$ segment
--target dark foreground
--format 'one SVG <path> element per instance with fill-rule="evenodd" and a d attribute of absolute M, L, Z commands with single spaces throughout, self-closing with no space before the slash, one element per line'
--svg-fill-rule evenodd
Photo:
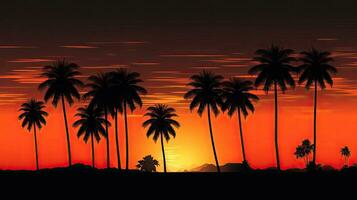
<path fill-rule="evenodd" d="M 90 191 L 96 194 L 118 194 L 122 195 L 128 193 L 135 195 L 145 195 L 149 193 L 161 191 L 172 192 L 176 195 L 185 195 L 189 193 L 198 195 L 203 192 L 211 194 L 216 193 L 223 195 L 240 192 L 247 193 L 250 195 L 263 195 L 276 194 L 273 192 L 288 190 L 297 194 L 311 190 L 317 194 L 321 194 L 318 192 L 333 192 L 346 194 L 346 192 L 355 192 L 349 188 L 357 188 L 357 168 L 353 167 L 345 169 L 339 171 L 335 170 L 310 172 L 306 172 L 301 170 L 292 170 L 279 172 L 275 170 L 251 170 L 242 172 L 216 173 L 189 173 L 144 173 L 137 171 L 119 171 L 115 169 L 103 170 L 97 170 L 86 166 L 78 165 L 71 168 L 66 168 L 46 169 L 39 171 L 0 171 L 0 179 L 2 191 L 6 191 L 6 188 L 19 190 L 32 188 L 54 190 L 59 195 L 68 192 L 73 192 L 82 194 L 91 195 Z M 253 190 L 257 192 L 249 192 Z"/>

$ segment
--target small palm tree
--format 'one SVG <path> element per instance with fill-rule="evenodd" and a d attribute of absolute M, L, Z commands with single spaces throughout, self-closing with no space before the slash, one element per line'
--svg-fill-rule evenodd
<path fill-rule="evenodd" d="M 302 52 L 301 55 L 303 56 L 299 59 L 304 63 L 299 67 L 299 71 L 302 71 L 301 75 L 299 79 L 299 84 L 305 83 L 306 89 L 310 89 L 313 84 L 314 86 L 314 142 L 313 140 L 315 146 L 313 154 L 313 165 L 316 166 L 316 146 L 317 128 L 316 124 L 317 110 L 317 91 L 319 86 L 322 90 L 326 88 L 326 83 L 332 87 L 333 83 L 332 74 L 337 73 L 336 68 L 329 63 L 333 61 L 333 59 L 330 52 L 324 51 L 320 51 L 316 49 L 312 48 L 311 50 Z"/>
<path fill-rule="evenodd" d="M 45 107 L 44 102 L 35 100 L 36 99 L 32 99 L 21 105 L 20 111 L 22 112 L 19 116 L 19 120 L 22 120 L 22 127 L 24 128 L 26 127 L 30 132 L 32 128 L 34 132 L 35 153 L 36 157 L 36 169 L 39 170 L 38 152 L 37 141 L 37 136 L 36 127 L 40 130 L 42 127 L 42 125 L 46 125 L 46 121 L 45 119 L 48 115 L 48 113 L 43 110 Z"/>
<path fill-rule="evenodd" d="M 140 171 L 145 172 L 156 172 L 156 167 L 159 166 L 159 162 L 150 155 L 147 155 L 149 156 L 145 156 L 142 160 L 139 160 L 137 165 L 136 166 Z"/>
<path fill-rule="evenodd" d="M 349 146 L 346 146 L 341 149 L 341 154 L 344 158 L 344 166 L 348 166 L 349 157 L 351 156 L 351 153 L 348 147 Z"/>
<path fill-rule="evenodd" d="M 221 84 L 223 77 L 215 74 L 211 72 L 203 71 L 202 73 L 195 75 L 191 76 L 191 82 L 187 85 L 194 87 L 184 95 L 184 99 L 192 99 L 190 105 L 190 109 L 191 111 L 197 108 L 197 111 L 200 117 L 207 107 L 208 122 L 213 152 L 217 168 L 217 172 L 220 172 L 220 168 L 215 147 L 213 134 L 211 120 L 211 108 L 216 117 L 220 113 L 219 108 L 224 104 L 221 97 L 222 93 Z"/>
<path fill-rule="evenodd" d="M 228 110 L 228 114 L 231 118 L 235 112 L 237 115 L 239 125 L 241 145 L 242 148 L 243 162 L 245 165 L 249 166 L 246 157 L 245 151 L 243 134 L 241 118 L 241 113 L 243 113 L 244 117 L 247 117 L 249 111 L 254 112 L 254 106 L 252 101 L 257 101 L 260 99 L 255 95 L 249 92 L 254 89 L 252 81 L 244 81 L 237 78 L 232 78 L 228 81 L 223 82 L 223 93 L 222 97 L 224 102 L 223 107 L 224 110 Z"/>
<path fill-rule="evenodd" d="M 128 106 L 132 113 L 137 107 L 137 106 L 142 107 L 142 102 L 141 95 L 147 94 L 147 90 L 138 84 L 143 82 L 140 78 L 140 74 L 136 72 L 131 72 L 126 69 L 121 68 L 116 71 L 112 73 L 113 83 L 113 91 L 121 91 L 121 98 L 119 103 L 122 102 L 123 108 L 125 128 L 126 140 L 126 171 L 129 167 L 129 141 L 127 113 L 127 108 Z"/>
<path fill-rule="evenodd" d="M 45 103 L 52 99 L 52 103 L 55 108 L 60 100 L 62 104 L 65 125 L 67 142 L 68 162 L 69 166 L 73 165 L 72 164 L 71 153 L 70 138 L 67 120 L 66 109 L 65 102 L 67 101 L 70 106 L 74 103 L 74 98 L 80 100 L 80 95 L 78 91 L 78 87 L 83 87 L 83 82 L 76 78 L 81 73 L 78 71 L 79 67 L 76 63 L 69 63 L 64 60 L 56 62 L 52 65 L 46 66 L 43 68 L 43 72 L 41 76 L 47 79 L 38 86 L 40 91 L 46 90 L 44 97 Z"/>
<path fill-rule="evenodd" d="M 306 139 L 302 141 L 302 144 L 297 147 L 295 152 L 294 155 L 295 155 L 297 159 L 304 159 L 305 163 L 305 165 L 307 168 L 310 163 L 310 155 L 314 148 L 314 145 L 307 139 Z"/>
<path fill-rule="evenodd" d="M 79 127 L 78 132 L 77 134 L 78 138 L 83 137 L 84 142 L 87 143 L 88 139 L 91 138 L 92 156 L 92 167 L 95 168 L 95 154 L 94 139 L 99 143 L 101 136 L 106 137 L 107 137 L 107 133 L 105 130 L 104 126 L 110 126 L 110 122 L 102 116 L 105 114 L 102 112 L 100 108 L 98 108 L 87 106 L 89 107 L 84 107 L 78 108 L 77 113 L 75 116 L 79 118 L 78 120 L 73 123 L 74 128 L 75 127 Z"/>
<path fill-rule="evenodd" d="M 280 170 L 279 145 L 278 147 L 278 86 L 284 93 L 288 86 L 295 87 L 295 82 L 292 77 L 291 72 L 295 72 L 297 70 L 290 64 L 296 59 L 292 56 L 293 50 L 281 48 L 273 45 L 269 48 L 265 49 L 260 49 L 255 52 L 256 56 L 252 59 L 260 64 L 253 67 L 249 70 L 249 74 L 253 75 L 257 74 L 257 77 L 255 81 L 255 86 L 258 87 L 263 85 L 263 90 L 268 93 L 272 86 L 274 90 L 275 110 L 275 146 L 277 166 L 278 170 Z"/>
<path fill-rule="evenodd" d="M 156 106 L 147 108 L 147 113 L 143 116 L 147 116 L 151 118 L 147 120 L 143 123 L 143 127 L 145 128 L 149 126 L 147 133 L 147 137 L 150 137 L 152 135 L 155 142 L 157 141 L 160 136 L 163 157 L 164 167 L 164 171 L 166 174 L 166 164 L 164 144 L 163 137 L 168 142 L 170 139 L 170 134 L 173 138 L 174 137 L 176 136 L 176 132 L 174 128 L 174 127 L 179 128 L 180 124 L 175 120 L 171 118 L 176 117 L 177 117 L 177 115 L 175 109 L 163 104 L 157 104 Z"/>
<path fill-rule="evenodd" d="M 99 74 L 91 76 L 87 79 L 91 82 L 87 84 L 86 87 L 90 88 L 88 92 L 83 95 L 83 99 L 87 99 L 91 98 L 91 100 L 89 104 L 89 107 L 96 107 L 101 109 L 105 112 L 104 113 L 105 120 L 108 120 L 108 112 L 112 113 L 113 111 L 113 94 L 111 90 L 111 81 L 110 83 L 111 78 L 109 73 L 99 73 Z M 105 124 L 106 136 L 107 134 L 106 141 L 106 148 L 107 164 L 107 168 L 110 168 L 110 146 L 109 137 L 108 124 Z"/>

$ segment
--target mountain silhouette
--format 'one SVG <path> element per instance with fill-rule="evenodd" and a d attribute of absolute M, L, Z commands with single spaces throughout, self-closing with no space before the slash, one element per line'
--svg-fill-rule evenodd
<path fill-rule="evenodd" d="M 221 171 L 224 172 L 240 172 L 246 170 L 244 165 L 240 163 L 228 163 L 222 166 L 221 167 Z M 216 172 L 217 170 L 216 166 L 212 164 L 204 164 L 200 166 L 189 170 L 191 172 Z"/>

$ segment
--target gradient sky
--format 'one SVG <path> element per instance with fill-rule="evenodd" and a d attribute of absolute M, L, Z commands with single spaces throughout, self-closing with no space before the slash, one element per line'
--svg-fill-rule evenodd
<path fill-rule="evenodd" d="M 181 1 L 175 0 L 168 2 L 161 0 L 148 3 L 144 1 L 89 1 L 80 0 L 73 2 L 68 0 L 56 1 L 15 0 L 0 2 L 0 135 L 0 169 L 31 169 L 35 167 L 34 159 L 33 136 L 21 128 L 17 118 L 19 105 L 31 97 L 43 98 L 36 86 L 43 80 L 38 76 L 42 67 L 62 57 L 80 65 L 83 81 L 88 75 L 121 67 L 140 72 L 149 94 L 144 97 L 144 108 L 133 113 L 129 118 L 131 167 L 143 156 L 151 154 L 161 162 L 161 147 L 151 139 L 147 139 L 141 124 L 145 120 L 141 116 L 147 106 L 157 103 L 166 103 L 178 110 L 182 126 L 178 131 L 176 139 L 169 142 L 167 148 L 168 170 L 173 171 L 188 169 L 214 161 L 210 143 L 206 116 L 200 117 L 188 110 L 188 102 L 181 98 L 187 89 L 188 78 L 194 73 L 207 69 L 227 77 L 235 76 L 254 80 L 246 71 L 253 65 L 251 58 L 255 50 L 274 43 L 295 49 L 297 53 L 312 46 L 332 52 L 339 72 L 335 77 L 335 86 L 319 93 L 318 116 L 318 162 L 338 167 L 344 164 L 339 152 L 344 145 L 348 145 L 352 152 L 351 162 L 357 161 L 357 137 L 354 132 L 357 122 L 355 111 L 357 107 L 357 20 L 356 5 L 355 1 L 299 0 L 274 1 L 252 0 L 248 2 L 212 0 Z M 296 160 L 293 154 L 296 146 L 305 138 L 312 139 L 313 98 L 312 92 L 300 87 L 280 95 L 280 137 L 281 163 L 283 168 L 303 167 L 303 161 Z M 275 166 L 273 135 L 273 102 L 271 96 L 257 90 L 261 100 L 256 106 L 256 112 L 245 120 L 243 126 L 246 143 L 247 158 L 253 167 L 260 168 Z M 47 110 L 50 114 L 47 126 L 38 134 L 40 167 L 65 166 L 67 161 L 63 120 L 60 108 L 55 109 L 49 104 Z M 231 118 L 221 115 L 212 122 L 220 164 L 231 162 L 242 162 L 236 117 Z M 74 162 L 90 163 L 90 146 L 76 137 L 75 130 L 71 129 Z M 105 167 L 105 142 L 101 141 L 96 150 L 97 166 Z M 110 129 L 112 167 L 116 163 L 113 129 Z M 124 166 L 125 147 L 123 130 L 120 126 L 122 162 Z M 78 103 L 69 110 L 69 124 L 73 123 L 73 115 Z"/>

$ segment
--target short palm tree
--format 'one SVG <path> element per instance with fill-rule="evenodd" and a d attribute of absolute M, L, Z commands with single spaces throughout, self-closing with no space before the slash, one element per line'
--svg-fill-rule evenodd
<path fill-rule="evenodd" d="M 122 97 L 121 99 L 123 107 L 124 119 L 125 126 L 126 142 L 126 170 L 130 169 L 129 168 L 129 141 L 127 113 L 127 108 L 128 106 L 132 113 L 137 107 L 137 106 L 142 107 L 142 102 L 141 95 L 145 95 L 148 91 L 146 89 L 139 85 L 142 81 L 140 78 L 140 74 L 136 72 L 131 72 L 126 69 L 121 68 L 116 71 L 112 73 L 113 83 L 113 87 L 114 91 L 121 91 Z"/>
<path fill-rule="evenodd" d="M 223 93 L 222 97 L 224 102 L 223 107 L 224 110 L 228 110 L 228 114 L 231 118 L 235 112 L 237 115 L 239 125 L 241 145 L 242 149 L 243 163 L 247 166 L 249 166 L 246 157 L 245 151 L 243 134 L 241 118 L 241 112 L 246 118 L 249 111 L 254 112 L 255 109 L 252 101 L 257 101 L 260 99 L 255 95 L 250 92 L 254 89 L 252 81 L 244 81 L 237 78 L 232 78 L 228 81 L 223 82 Z"/>
<path fill-rule="evenodd" d="M 36 154 L 36 169 L 39 170 L 38 152 L 37 141 L 37 134 L 36 127 L 40 130 L 44 124 L 45 125 L 46 125 L 46 121 L 45 119 L 48 115 L 48 113 L 43 110 L 45 107 L 44 102 L 35 100 L 36 99 L 32 99 L 21 105 L 21 107 L 19 111 L 22 112 L 19 116 L 19 120 L 22 120 L 22 127 L 24 128 L 26 127 L 30 132 L 32 128 L 34 132 L 35 156 Z"/>
<path fill-rule="evenodd" d="M 320 51 L 316 49 L 312 48 L 311 50 L 302 52 L 300 60 L 303 64 L 299 67 L 299 71 L 303 71 L 302 72 L 299 78 L 299 84 L 305 83 L 306 89 L 310 89 L 314 85 L 314 140 L 313 142 L 315 147 L 313 153 L 313 165 L 316 166 L 316 145 L 317 129 L 316 125 L 317 111 L 317 95 L 318 97 L 317 91 L 319 86 L 322 90 L 326 88 L 326 83 L 332 87 L 333 83 L 332 74 L 337 73 L 336 68 L 329 63 L 333 61 L 333 59 L 330 52 L 324 51 Z"/>
<path fill-rule="evenodd" d="M 213 151 L 217 169 L 217 172 L 220 172 L 220 168 L 215 147 L 211 121 L 211 108 L 216 117 L 220 113 L 219 108 L 224 104 L 221 97 L 222 93 L 221 84 L 223 77 L 215 74 L 211 72 L 203 71 L 202 73 L 195 75 L 191 76 L 191 82 L 187 85 L 194 87 L 184 95 L 184 99 L 192 99 L 190 105 L 190 109 L 192 112 L 196 107 L 198 113 L 201 117 L 206 108 L 207 110 L 208 122 L 211 140 Z"/>
<path fill-rule="evenodd" d="M 86 99 L 92 98 L 89 104 L 89 107 L 96 107 L 102 109 L 104 113 L 105 120 L 108 120 L 108 113 L 113 111 L 113 94 L 111 91 L 111 81 L 110 83 L 111 78 L 109 73 L 99 73 L 99 74 L 91 76 L 88 78 L 89 82 L 86 86 L 90 90 L 82 96 L 85 100 Z M 108 124 L 105 124 L 106 136 L 107 134 L 106 141 L 106 148 L 107 164 L 107 168 L 110 168 L 110 146 L 109 137 Z"/>
<path fill-rule="evenodd" d="M 310 155 L 314 148 L 314 145 L 307 139 L 306 139 L 302 141 L 302 144 L 297 147 L 295 152 L 294 155 L 295 155 L 297 159 L 303 159 L 305 163 L 305 166 L 308 167 L 310 163 Z"/>
<path fill-rule="evenodd" d="M 255 81 L 255 86 L 258 87 L 263 85 L 263 90 L 268 93 L 272 86 L 274 90 L 275 108 L 275 149 L 276 153 L 277 169 L 280 170 L 279 148 L 278 145 L 278 86 L 284 93 L 288 86 L 295 87 L 295 82 L 292 77 L 291 72 L 295 72 L 297 70 L 290 64 L 296 59 L 292 56 L 293 50 L 289 49 L 285 49 L 277 46 L 272 45 L 270 48 L 264 49 L 260 49 L 255 52 L 256 56 L 252 59 L 260 64 L 258 64 L 249 70 L 249 74 L 256 75 L 257 73 L 257 77 Z"/>
<path fill-rule="evenodd" d="M 56 108 L 60 100 L 62 104 L 66 133 L 67 145 L 68 159 L 68 163 L 70 167 L 72 164 L 71 153 L 70 138 L 67 119 L 65 102 L 67 101 L 70 106 L 74 103 L 74 98 L 78 100 L 80 99 L 80 95 L 78 91 L 78 88 L 83 86 L 83 83 L 76 77 L 81 74 L 78 70 L 79 66 L 73 63 L 69 63 L 64 60 L 62 61 L 56 61 L 53 65 L 45 66 L 41 75 L 43 77 L 47 79 L 38 86 L 40 91 L 46 90 L 44 97 L 45 103 L 52 99 L 52 103 Z"/>
<path fill-rule="evenodd" d="M 175 109 L 163 104 L 158 104 L 154 106 L 147 108 L 147 113 L 143 116 L 147 116 L 151 118 L 147 120 L 143 123 L 143 128 L 149 127 L 147 131 L 147 137 L 150 137 L 152 135 L 155 142 L 156 142 L 160 136 L 160 138 L 162 150 L 164 166 L 164 170 L 165 174 L 167 172 L 166 167 L 166 162 L 164 144 L 163 137 L 167 142 L 170 140 L 170 136 L 174 137 L 176 136 L 176 132 L 174 128 L 174 127 L 179 128 L 180 124 L 175 120 L 171 118 L 176 117 L 177 117 L 177 115 Z"/>
<path fill-rule="evenodd" d="M 78 120 L 73 123 L 74 128 L 75 127 L 79 127 L 78 132 L 77 134 L 78 138 L 83 137 L 84 142 L 87 143 L 88 139 L 91 138 L 92 158 L 92 167 L 95 168 L 95 154 L 94 139 L 99 143 L 101 136 L 106 137 L 107 137 L 107 133 L 104 127 L 110 126 L 110 122 L 102 116 L 104 115 L 104 114 L 100 108 L 88 106 L 89 107 L 82 107 L 78 108 L 77 113 L 75 116 L 79 118 Z"/>
<path fill-rule="evenodd" d="M 346 146 L 341 149 L 341 154 L 344 158 L 344 165 L 347 166 L 348 166 L 348 160 L 351 155 L 351 153 L 348 147 L 349 146 Z"/>
<path fill-rule="evenodd" d="M 139 160 L 137 166 L 136 166 L 140 171 L 145 172 L 156 172 L 156 167 L 159 166 L 159 162 L 150 155 L 147 155 L 149 156 L 145 156 L 142 160 Z"/>

